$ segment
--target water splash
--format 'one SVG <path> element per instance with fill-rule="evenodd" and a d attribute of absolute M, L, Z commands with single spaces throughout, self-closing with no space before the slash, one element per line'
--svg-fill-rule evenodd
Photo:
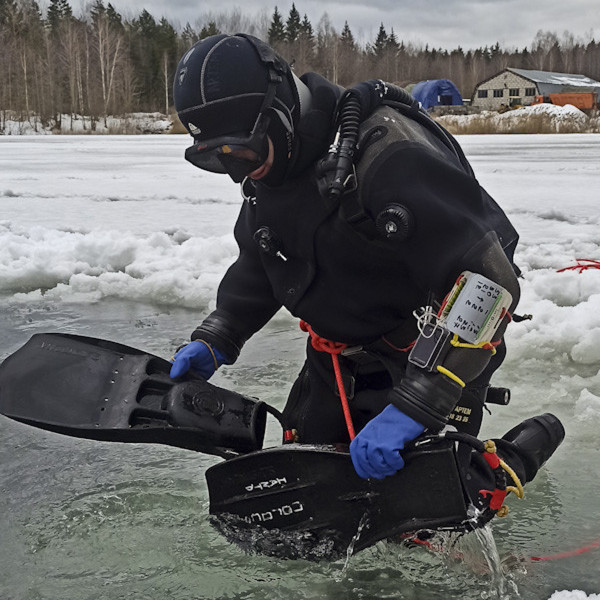
<path fill-rule="evenodd" d="M 485 526 L 474 531 L 475 536 L 481 546 L 482 552 L 490 570 L 491 579 L 489 599 L 508 600 L 510 599 L 507 589 L 510 583 L 511 591 L 518 596 L 518 590 L 513 582 L 508 582 L 504 574 L 500 557 L 490 524 Z"/>
<path fill-rule="evenodd" d="M 335 582 L 339 583 L 345 578 L 349 567 L 351 557 L 353 556 L 355 546 L 360 537 L 361 533 L 365 527 L 369 526 L 368 512 L 365 512 L 361 518 L 356 532 L 353 537 L 346 551 L 346 556 L 343 567 L 339 573 L 335 578 Z"/>
<path fill-rule="evenodd" d="M 439 556 L 444 564 L 452 568 L 458 568 L 460 573 L 467 577 L 474 576 L 480 582 L 489 581 L 488 589 L 480 593 L 478 597 L 484 600 L 514 600 L 521 597 L 513 575 L 519 571 L 524 574 L 519 558 L 512 554 L 501 559 L 495 540 L 491 525 L 487 524 L 468 533 L 460 532 L 430 531 L 428 536 L 418 536 L 425 541 L 424 547 L 429 550 L 430 554 Z M 408 546 L 414 545 L 414 540 L 407 540 Z M 457 572 L 453 571 L 456 577 Z"/>
<path fill-rule="evenodd" d="M 261 554 L 277 558 L 294 560 L 303 559 L 316 562 L 338 560 L 343 556 L 343 548 L 335 536 L 335 531 L 324 528 L 318 531 L 291 531 L 274 528 L 268 529 L 246 521 L 237 515 L 223 513 L 218 515 L 210 515 L 209 521 L 213 527 L 223 535 L 229 542 L 234 544 L 248 554 Z"/>

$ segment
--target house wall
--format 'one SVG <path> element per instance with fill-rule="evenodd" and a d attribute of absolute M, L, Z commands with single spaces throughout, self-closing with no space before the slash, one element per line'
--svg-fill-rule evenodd
<path fill-rule="evenodd" d="M 497 110 L 503 106 L 507 107 L 514 104 L 525 105 L 531 104 L 539 93 L 535 83 L 516 74 L 509 71 L 505 71 L 479 84 L 475 89 L 472 100 L 472 106 L 478 107 L 487 110 Z M 481 97 L 480 90 L 487 93 L 487 97 Z"/>

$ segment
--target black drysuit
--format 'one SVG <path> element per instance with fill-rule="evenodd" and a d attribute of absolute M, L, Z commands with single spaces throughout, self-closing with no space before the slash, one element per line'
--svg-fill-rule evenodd
<path fill-rule="evenodd" d="M 418 336 L 414 311 L 426 305 L 439 305 L 461 272 L 468 270 L 484 275 L 509 290 L 517 303 L 520 290 L 510 261 L 518 237 L 505 215 L 477 182 L 465 158 L 451 136 L 433 126 L 422 126 L 429 118 L 383 105 L 361 124 L 356 174 L 359 187 L 333 202 L 320 195 L 317 180 L 320 175 L 317 159 L 276 188 L 256 182 L 255 197 L 244 202 L 234 233 L 241 252 L 220 283 L 216 309 L 191 336 L 215 344 L 233 363 L 246 339 L 262 327 L 281 306 L 308 323 L 321 336 L 363 351 L 340 357 L 356 430 L 388 405 L 390 388 L 415 377 L 406 370 L 407 347 Z M 307 360 L 293 388 L 284 415 L 301 442 L 345 442 L 348 438 L 329 357 L 316 352 L 308 345 Z M 468 383 L 458 407 L 451 416 L 454 424 L 476 435 L 490 375 L 502 360 L 502 345 L 488 366 L 491 351 L 454 349 L 449 357 L 451 370 Z M 386 235 L 375 227 L 378 216 L 392 205 L 400 205 L 411 220 L 406 240 Z M 432 418 L 427 407 L 399 407 L 428 427 L 449 416 L 455 401 L 440 407 Z M 434 397 L 438 379 L 433 382 Z M 500 340 L 505 323 L 497 335 Z"/>

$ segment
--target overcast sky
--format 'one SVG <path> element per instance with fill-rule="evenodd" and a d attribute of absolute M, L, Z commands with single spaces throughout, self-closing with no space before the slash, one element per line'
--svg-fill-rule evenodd
<path fill-rule="evenodd" d="M 400 39 L 418 44 L 451 49 L 460 45 L 466 49 L 499 43 L 505 48 L 519 48 L 530 46 L 538 30 L 553 31 L 561 38 L 565 30 L 586 41 L 595 36 L 600 38 L 600 0 L 354 0 L 298 0 L 295 4 L 302 17 L 306 13 L 315 29 L 324 12 L 328 14 L 332 26 L 339 32 L 347 20 L 356 39 L 362 43 L 373 41 L 382 21 L 388 34 L 392 27 Z M 270 18 L 276 5 L 285 20 L 292 5 L 292 1 L 235 0 L 114 0 L 110 2 L 125 15 L 137 14 L 144 8 L 157 18 L 165 16 L 172 22 L 184 25 L 188 20 L 193 26 L 200 17 L 210 12 L 220 13 L 239 9 L 245 16 L 256 17 L 263 13 Z"/>

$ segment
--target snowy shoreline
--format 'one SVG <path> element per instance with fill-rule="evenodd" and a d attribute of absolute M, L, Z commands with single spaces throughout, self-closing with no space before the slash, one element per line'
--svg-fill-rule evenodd
<path fill-rule="evenodd" d="M 111 116 L 94 118 L 73 114 L 62 114 L 59 119 L 52 118 L 44 122 L 39 115 L 32 115 L 27 119 L 23 119 L 11 111 L 0 112 L 0 135 L 75 135 L 79 134 L 86 135 L 158 134 L 171 133 L 173 129 L 173 122 L 170 117 L 161 113 L 132 113 L 119 116 Z"/>
<path fill-rule="evenodd" d="M 455 135 L 486 134 L 541 134 L 564 133 L 600 133 L 600 113 L 587 114 L 572 105 L 558 106 L 550 104 L 540 104 L 502 112 L 489 111 L 473 114 L 460 114 L 434 115 L 434 119 Z M 75 135 L 82 134 L 89 135 L 186 133 L 176 118 L 160 113 L 134 113 L 117 116 L 100 117 L 93 120 L 89 117 L 67 114 L 61 115 L 59 124 L 55 118 L 43 123 L 38 115 L 32 115 L 28 120 L 24 120 L 14 113 L 0 111 L 0 135 Z"/>
<path fill-rule="evenodd" d="M 477 114 L 459 115 L 444 115 L 435 119 L 454 135 L 483 134 L 541 134 L 564 133 L 600 133 L 600 116 L 597 111 L 591 116 L 572 105 L 558 106 L 544 103 L 531 106 L 523 107 L 500 113 L 493 111 L 485 111 Z"/>

